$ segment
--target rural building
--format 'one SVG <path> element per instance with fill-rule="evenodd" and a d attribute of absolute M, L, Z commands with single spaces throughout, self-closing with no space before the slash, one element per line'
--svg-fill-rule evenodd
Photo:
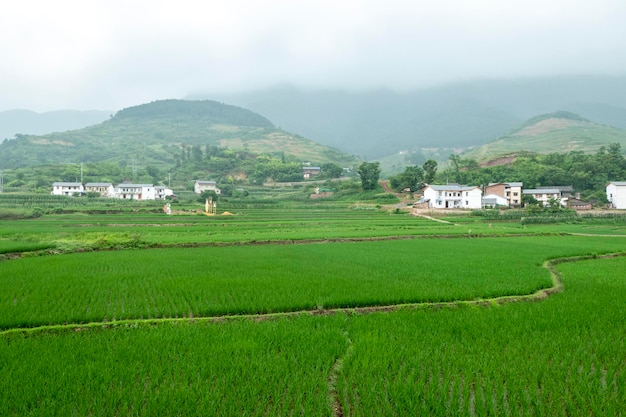
<path fill-rule="evenodd" d="M 429 208 L 455 208 L 480 209 L 482 206 L 482 192 L 480 187 L 455 184 L 447 185 L 429 185 L 423 188 L 424 201 L 428 201 Z"/>
<path fill-rule="evenodd" d="M 84 187 L 86 193 L 98 193 L 102 197 L 114 197 L 115 188 L 112 183 L 103 183 L 94 182 L 90 183 L 86 183 Z"/>
<path fill-rule="evenodd" d="M 194 184 L 194 192 L 197 194 L 202 194 L 202 192 L 207 191 L 211 191 L 216 192 L 214 193 L 218 195 L 222 192 L 221 191 L 220 189 L 216 187 L 216 182 L 214 181 L 202 180 L 196 180 Z"/>
<path fill-rule="evenodd" d="M 561 206 L 566 208 L 567 204 L 568 197 L 563 197 L 561 191 L 557 186 L 553 188 L 543 188 L 531 189 L 523 190 L 523 195 L 526 196 L 528 195 L 534 197 L 542 206 L 549 206 L 550 200 L 555 199 L 559 200 Z"/>
<path fill-rule="evenodd" d="M 591 210 L 593 205 L 589 202 L 581 200 L 578 198 L 574 198 L 570 197 L 567 202 L 567 204 L 568 208 L 576 210 Z"/>
<path fill-rule="evenodd" d="M 174 194 L 172 190 L 166 187 L 162 186 L 156 186 L 154 187 L 155 191 L 155 199 L 160 200 L 164 200 L 169 197 L 171 197 L 170 198 L 174 196 Z"/>
<path fill-rule="evenodd" d="M 83 184 L 79 182 L 53 182 L 53 189 L 51 193 L 53 195 L 73 196 L 74 195 L 82 195 L 85 191 Z"/>
<path fill-rule="evenodd" d="M 509 200 L 501 195 L 495 194 L 488 194 L 482 198 L 482 207 L 485 208 L 509 207 Z"/>
<path fill-rule="evenodd" d="M 155 187 L 151 184 L 138 184 L 122 183 L 117 186 L 115 193 L 117 198 L 123 199 L 142 200 L 155 200 Z"/>
<path fill-rule="evenodd" d="M 88 192 L 93 192 L 98 193 L 101 197 L 126 199 L 143 200 L 165 199 L 174 196 L 173 191 L 167 187 L 159 186 L 154 186 L 151 184 L 138 184 L 122 183 L 115 187 L 110 183 L 98 183 L 96 182 L 83 184 L 76 182 L 67 183 L 65 182 L 54 182 L 52 195 L 63 195 L 67 196 L 82 195 Z"/>
<path fill-rule="evenodd" d="M 606 191 L 607 199 L 611 208 L 620 209 L 626 209 L 626 182 L 610 182 L 606 187 Z"/>
<path fill-rule="evenodd" d="M 304 167 L 302 168 L 303 178 L 307 180 L 320 174 L 322 168 L 318 167 Z"/>
<path fill-rule="evenodd" d="M 507 199 L 507 205 L 510 207 L 521 207 L 522 203 L 522 199 L 523 193 L 522 194 L 523 182 L 501 182 L 499 183 L 491 183 L 486 187 L 485 192 L 486 195 L 490 195 L 493 194 Z"/>

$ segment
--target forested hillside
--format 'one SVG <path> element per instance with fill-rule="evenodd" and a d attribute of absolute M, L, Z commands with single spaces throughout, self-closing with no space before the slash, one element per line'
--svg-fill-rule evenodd
<path fill-rule="evenodd" d="M 353 158 L 336 150 L 277 128 L 266 118 L 248 110 L 211 101 L 164 100 L 125 109 L 120 111 L 112 118 L 100 124 L 79 130 L 47 134 L 38 136 L 22 135 L 0 144 L 0 169 L 24 167 L 33 165 L 102 162 L 113 162 L 127 165 L 131 164 L 152 165 L 165 169 L 179 163 L 188 148 L 196 146 L 215 146 L 257 154 L 268 153 L 294 159 L 311 161 L 317 164 L 328 162 L 342 164 L 352 162 Z"/>
<path fill-rule="evenodd" d="M 520 152 L 552 153 L 559 152 L 580 151 L 590 153 L 596 152 L 602 146 L 606 147 L 613 143 L 619 143 L 622 147 L 626 147 L 626 130 L 599 124 L 573 113 L 562 111 L 535 116 L 508 134 L 500 137 L 493 141 L 464 153 L 464 157 L 475 159 L 480 162 L 486 162 L 507 155 Z"/>
<path fill-rule="evenodd" d="M 461 82 L 406 92 L 375 90 L 365 92 L 298 89 L 294 87 L 282 87 L 236 94 L 194 94 L 189 97 L 216 99 L 245 107 L 265 115 L 278 125 L 319 142 L 368 159 L 378 159 L 404 151 L 422 151 L 427 148 L 452 148 L 463 149 L 484 144 L 508 133 L 525 120 L 537 115 L 563 110 L 579 114 L 583 117 L 601 124 L 626 129 L 626 77 L 595 76 L 569 76 L 519 79 L 515 80 L 485 80 Z M 436 155 L 432 152 L 425 157 Z"/>

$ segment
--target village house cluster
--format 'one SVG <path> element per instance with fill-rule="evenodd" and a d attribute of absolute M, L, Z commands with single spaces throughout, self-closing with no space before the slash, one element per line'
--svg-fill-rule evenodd
<path fill-rule="evenodd" d="M 163 200 L 174 197 L 173 191 L 169 188 L 162 186 L 156 186 L 152 184 L 143 184 L 121 183 L 115 187 L 112 183 L 102 182 L 92 182 L 83 184 L 80 182 L 53 182 L 51 195 L 74 196 L 81 196 L 90 193 L 94 193 L 104 198 L 112 198 L 136 200 Z M 221 191 L 217 187 L 215 181 L 196 180 L 194 184 L 194 192 L 200 194 L 205 191 L 212 191 L 219 195 Z"/>
<path fill-rule="evenodd" d="M 523 182 L 501 182 L 499 183 L 490 183 L 484 190 L 480 187 L 455 184 L 437 185 L 427 185 L 422 190 L 423 196 L 419 203 L 431 208 L 446 209 L 457 209 L 462 208 L 475 209 L 505 207 L 514 208 L 522 207 L 523 196 L 532 196 L 539 204 L 547 206 L 556 201 L 563 207 L 567 207 L 578 210 L 591 209 L 591 204 L 580 199 L 571 186 L 558 186 L 540 187 L 533 189 L 523 189 Z M 626 209 L 626 182 L 610 182 L 606 188 L 607 199 L 609 203 L 609 207 L 617 209 Z"/>

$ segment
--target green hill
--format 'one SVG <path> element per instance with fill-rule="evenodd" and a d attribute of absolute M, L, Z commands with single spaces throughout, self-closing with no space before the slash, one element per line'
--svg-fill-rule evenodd
<path fill-rule="evenodd" d="M 64 164 L 86 162 L 110 162 L 148 164 L 159 167 L 172 166 L 186 147 L 211 145 L 258 154 L 279 154 L 294 160 L 306 160 L 318 164 L 332 162 L 341 165 L 353 164 L 356 159 L 337 150 L 276 128 L 268 119 L 249 110 L 212 101 L 162 100 L 121 110 L 108 120 L 100 124 L 77 130 L 35 136 L 19 135 L 0 144 L 0 169 L 5 169 L 50 164 Z"/>
<path fill-rule="evenodd" d="M 474 159 L 480 162 L 486 162 L 505 155 L 515 154 L 520 152 L 551 153 L 563 153 L 573 151 L 581 151 L 587 153 L 595 152 L 602 146 L 608 147 L 611 143 L 620 143 L 622 148 L 626 148 L 626 130 L 600 124 L 593 122 L 573 113 L 560 111 L 531 118 L 514 131 L 491 142 L 471 150 L 463 154 L 464 157 Z"/>

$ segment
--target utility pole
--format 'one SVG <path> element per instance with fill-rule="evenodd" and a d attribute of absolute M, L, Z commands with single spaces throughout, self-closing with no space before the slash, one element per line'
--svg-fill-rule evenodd
<path fill-rule="evenodd" d="M 3 193 L 3 173 L 4 172 L 0 171 L 0 193 Z"/>
<path fill-rule="evenodd" d="M 80 166 L 80 181 L 82 185 L 83 182 L 83 164 L 81 161 Z"/>

